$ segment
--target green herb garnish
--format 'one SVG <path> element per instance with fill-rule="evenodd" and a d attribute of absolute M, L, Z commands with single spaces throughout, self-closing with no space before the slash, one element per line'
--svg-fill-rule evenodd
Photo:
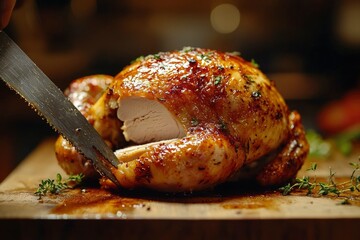
<path fill-rule="evenodd" d="M 251 59 L 251 63 L 254 67 L 259 68 L 259 64 L 253 59 Z"/>
<path fill-rule="evenodd" d="M 154 58 L 154 59 L 159 60 L 161 59 L 160 54 L 155 54 L 151 56 L 155 57 Z"/>
<path fill-rule="evenodd" d="M 278 189 L 284 194 L 282 195 L 289 195 L 292 191 L 296 190 L 307 190 L 307 195 L 313 194 L 316 188 L 317 192 L 316 193 L 321 196 L 325 196 L 330 194 L 334 195 L 338 197 L 342 194 L 348 192 L 352 192 L 356 191 L 360 192 L 360 175 L 356 175 L 360 169 L 360 163 L 351 163 L 349 164 L 354 168 L 350 176 L 348 181 L 345 181 L 340 183 L 336 183 L 334 179 L 335 177 L 335 173 L 330 167 L 328 182 L 317 182 L 316 177 L 309 178 L 309 176 L 305 176 L 301 178 L 296 178 L 294 182 L 288 184 Z M 311 167 L 306 171 L 315 171 L 317 167 L 317 163 L 313 163 Z M 348 198 L 339 204 L 350 204 Z M 358 161 L 360 162 L 360 157 Z"/>
<path fill-rule="evenodd" d="M 195 127 L 196 126 L 199 124 L 199 120 L 195 118 L 192 118 L 191 121 L 191 126 Z"/>
<path fill-rule="evenodd" d="M 66 189 L 70 189 L 77 185 L 79 185 L 82 181 L 84 177 L 83 173 L 76 175 L 70 175 L 67 179 L 63 179 L 63 178 L 59 172 L 56 176 L 56 179 L 49 179 L 41 180 L 41 183 L 40 183 L 38 188 L 35 193 L 39 198 L 40 199 L 44 196 L 49 193 L 52 194 L 58 194 L 64 190 Z"/>
<path fill-rule="evenodd" d="M 139 61 L 142 61 L 146 58 L 143 56 L 139 56 L 139 57 L 132 61 L 131 60 L 131 64 L 132 64 Z"/>
<path fill-rule="evenodd" d="M 186 53 L 192 51 L 196 50 L 195 49 L 194 47 L 185 46 L 187 47 L 183 47 L 182 51 Z"/>
<path fill-rule="evenodd" d="M 207 62 L 211 60 L 211 56 L 215 53 L 213 52 L 208 52 L 204 54 L 200 54 L 197 56 L 199 56 L 201 60 L 203 60 Z"/>
<path fill-rule="evenodd" d="M 227 131 L 228 129 L 227 125 L 226 124 L 223 120 L 220 120 L 218 124 L 219 129 L 223 131 Z"/>
<path fill-rule="evenodd" d="M 340 203 L 337 204 L 340 205 L 350 205 L 350 203 L 349 198 L 347 198 L 343 199 Z"/>
<path fill-rule="evenodd" d="M 246 81 L 248 84 L 255 83 L 254 78 L 257 76 L 246 74 L 243 75 L 243 76 L 246 80 Z"/>
<path fill-rule="evenodd" d="M 220 84 L 222 80 L 222 76 L 215 76 L 214 79 L 214 85 L 216 85 Z"/>

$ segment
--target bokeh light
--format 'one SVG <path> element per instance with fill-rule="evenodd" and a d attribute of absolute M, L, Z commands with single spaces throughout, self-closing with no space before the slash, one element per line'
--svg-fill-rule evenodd
<path fill-rule="evenodd" d="M 234 32 L 238 27 L 240 23 L 240 12 L 236 6 L 235 5 L 226 3 L 227 4 L 221 4 L 217 6 L 211 11 L 210 18 L 211 24 L 212 26 L 217 32 L 225 34 Z"/>

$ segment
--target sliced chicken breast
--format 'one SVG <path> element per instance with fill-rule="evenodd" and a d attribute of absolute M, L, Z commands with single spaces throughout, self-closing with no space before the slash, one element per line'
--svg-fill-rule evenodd
<path fill-rule="evenodd" d="M 185 131 L 183 127 L 165 107 L 165 106 L 155 100 L 150 100 L 146 98 L 138 97 L 128 97 L 120 100 L 119 103 L 119 107 L 117 113 L 118 118 L 123 122 L 122 130 L 126 140 L 139 144 L 163 140 L 175 138 L 180 138 L 185 136 Z"/>

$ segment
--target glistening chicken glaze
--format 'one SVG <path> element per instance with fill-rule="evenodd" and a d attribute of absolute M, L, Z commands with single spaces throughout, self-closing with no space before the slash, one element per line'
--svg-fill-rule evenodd
<path fill-rule="evenodd" d="M 89 120 L 114 149 L 125 145 L 120 126 L 124 123 L 117 118 L 128 98 L 142 98 L 160 103 L 183 128 L 184 136 L 173 136 L 173 140 L 141 146 L 148 142 L 137 142 L 136 154 L 127 154 L 126 158 L 119 157 L 121 164 L 113 171 L 121 185 L 126 188 L 143 187 L 172 192 L 200 190 L 208 188 L 228 180 L 239 172 L 243 166 L 248 166 L 259 160 L 271 155 L 270 159 L 252 176 L 263 185 L 270 185 L 284 183 L 296 175 L 307 155 L 308 147 L 299 114 L 295 112 L 290 112 L 285 102 L 271 81 L 255 66 L 236 55 L 205 49 L 185 48 L 179 51 L 160 53 L 139 59 L 120 72 L 98 100 L 86 113 Z M 57 144 L 58 157 L 62 155 L 62 144 Z M 152 139 L 152 142 L 169 139 L 165 138 Z M 60 162 L 70 162 L 60 158 Z M 141 129 L 145 134 L 147 129 Z"/>

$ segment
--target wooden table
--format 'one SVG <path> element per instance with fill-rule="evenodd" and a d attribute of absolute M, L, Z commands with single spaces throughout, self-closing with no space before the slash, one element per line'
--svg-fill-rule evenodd
<path fill-rule="evenodd" d="M 2 232 L 14 232 L 11 236 L 21 238 L 26 236 L 35 237 L 42 236 L 54 238 L 53 231 L 58 232 L 57 237 L 65 237 L 69 239 L 79 236 L 124 236 L 128 238 L 132 236 L 136 239 L 148 236 L 157 236 L 157 239 L 174 239 L 187 237 L 204 238 L 220 238 L 224 239 L 241 237 L 245 239 L 268 239 L 272 236 L 282 239 L 322 239 L 338 239 L 345 236 L 349 239 L 360 239 L 360 206 L 358 193 L 351 197 L 351 205 L 341 205 L 343 198 L 329 197 L 307 196 L 303 193 L 292 194 L 288 196 L 282 196 L 278 191 L 270 190 L 253 192 L 246 190 L 230 190 L 235 184 L 207 193 L 195 194 L 187 196 L 159 195 L 152 193 L 113 193 L 91 187 L 71 190 L 56 196 L 47 196 L 40 200 L 34 193 L 41 179 L 54 178 L 58 172 L 65 175 L 57 164 L 53 149 L 54 139 L 46 140 L 28 156 L 0 185 L 0 215 Z M 352 170 L 347 161 L 357 162 L 357 156 L 346 159 L 336 159 L 318 162 L 319 169 L 315 172 L 319 178 L 328 176 L 329 166 L 336 172 L 336 176 L 349 176 Z M 303 170 L 298 175 L 309 174 Z M 309 160 L 304 169 L 310 165 Z"/>

